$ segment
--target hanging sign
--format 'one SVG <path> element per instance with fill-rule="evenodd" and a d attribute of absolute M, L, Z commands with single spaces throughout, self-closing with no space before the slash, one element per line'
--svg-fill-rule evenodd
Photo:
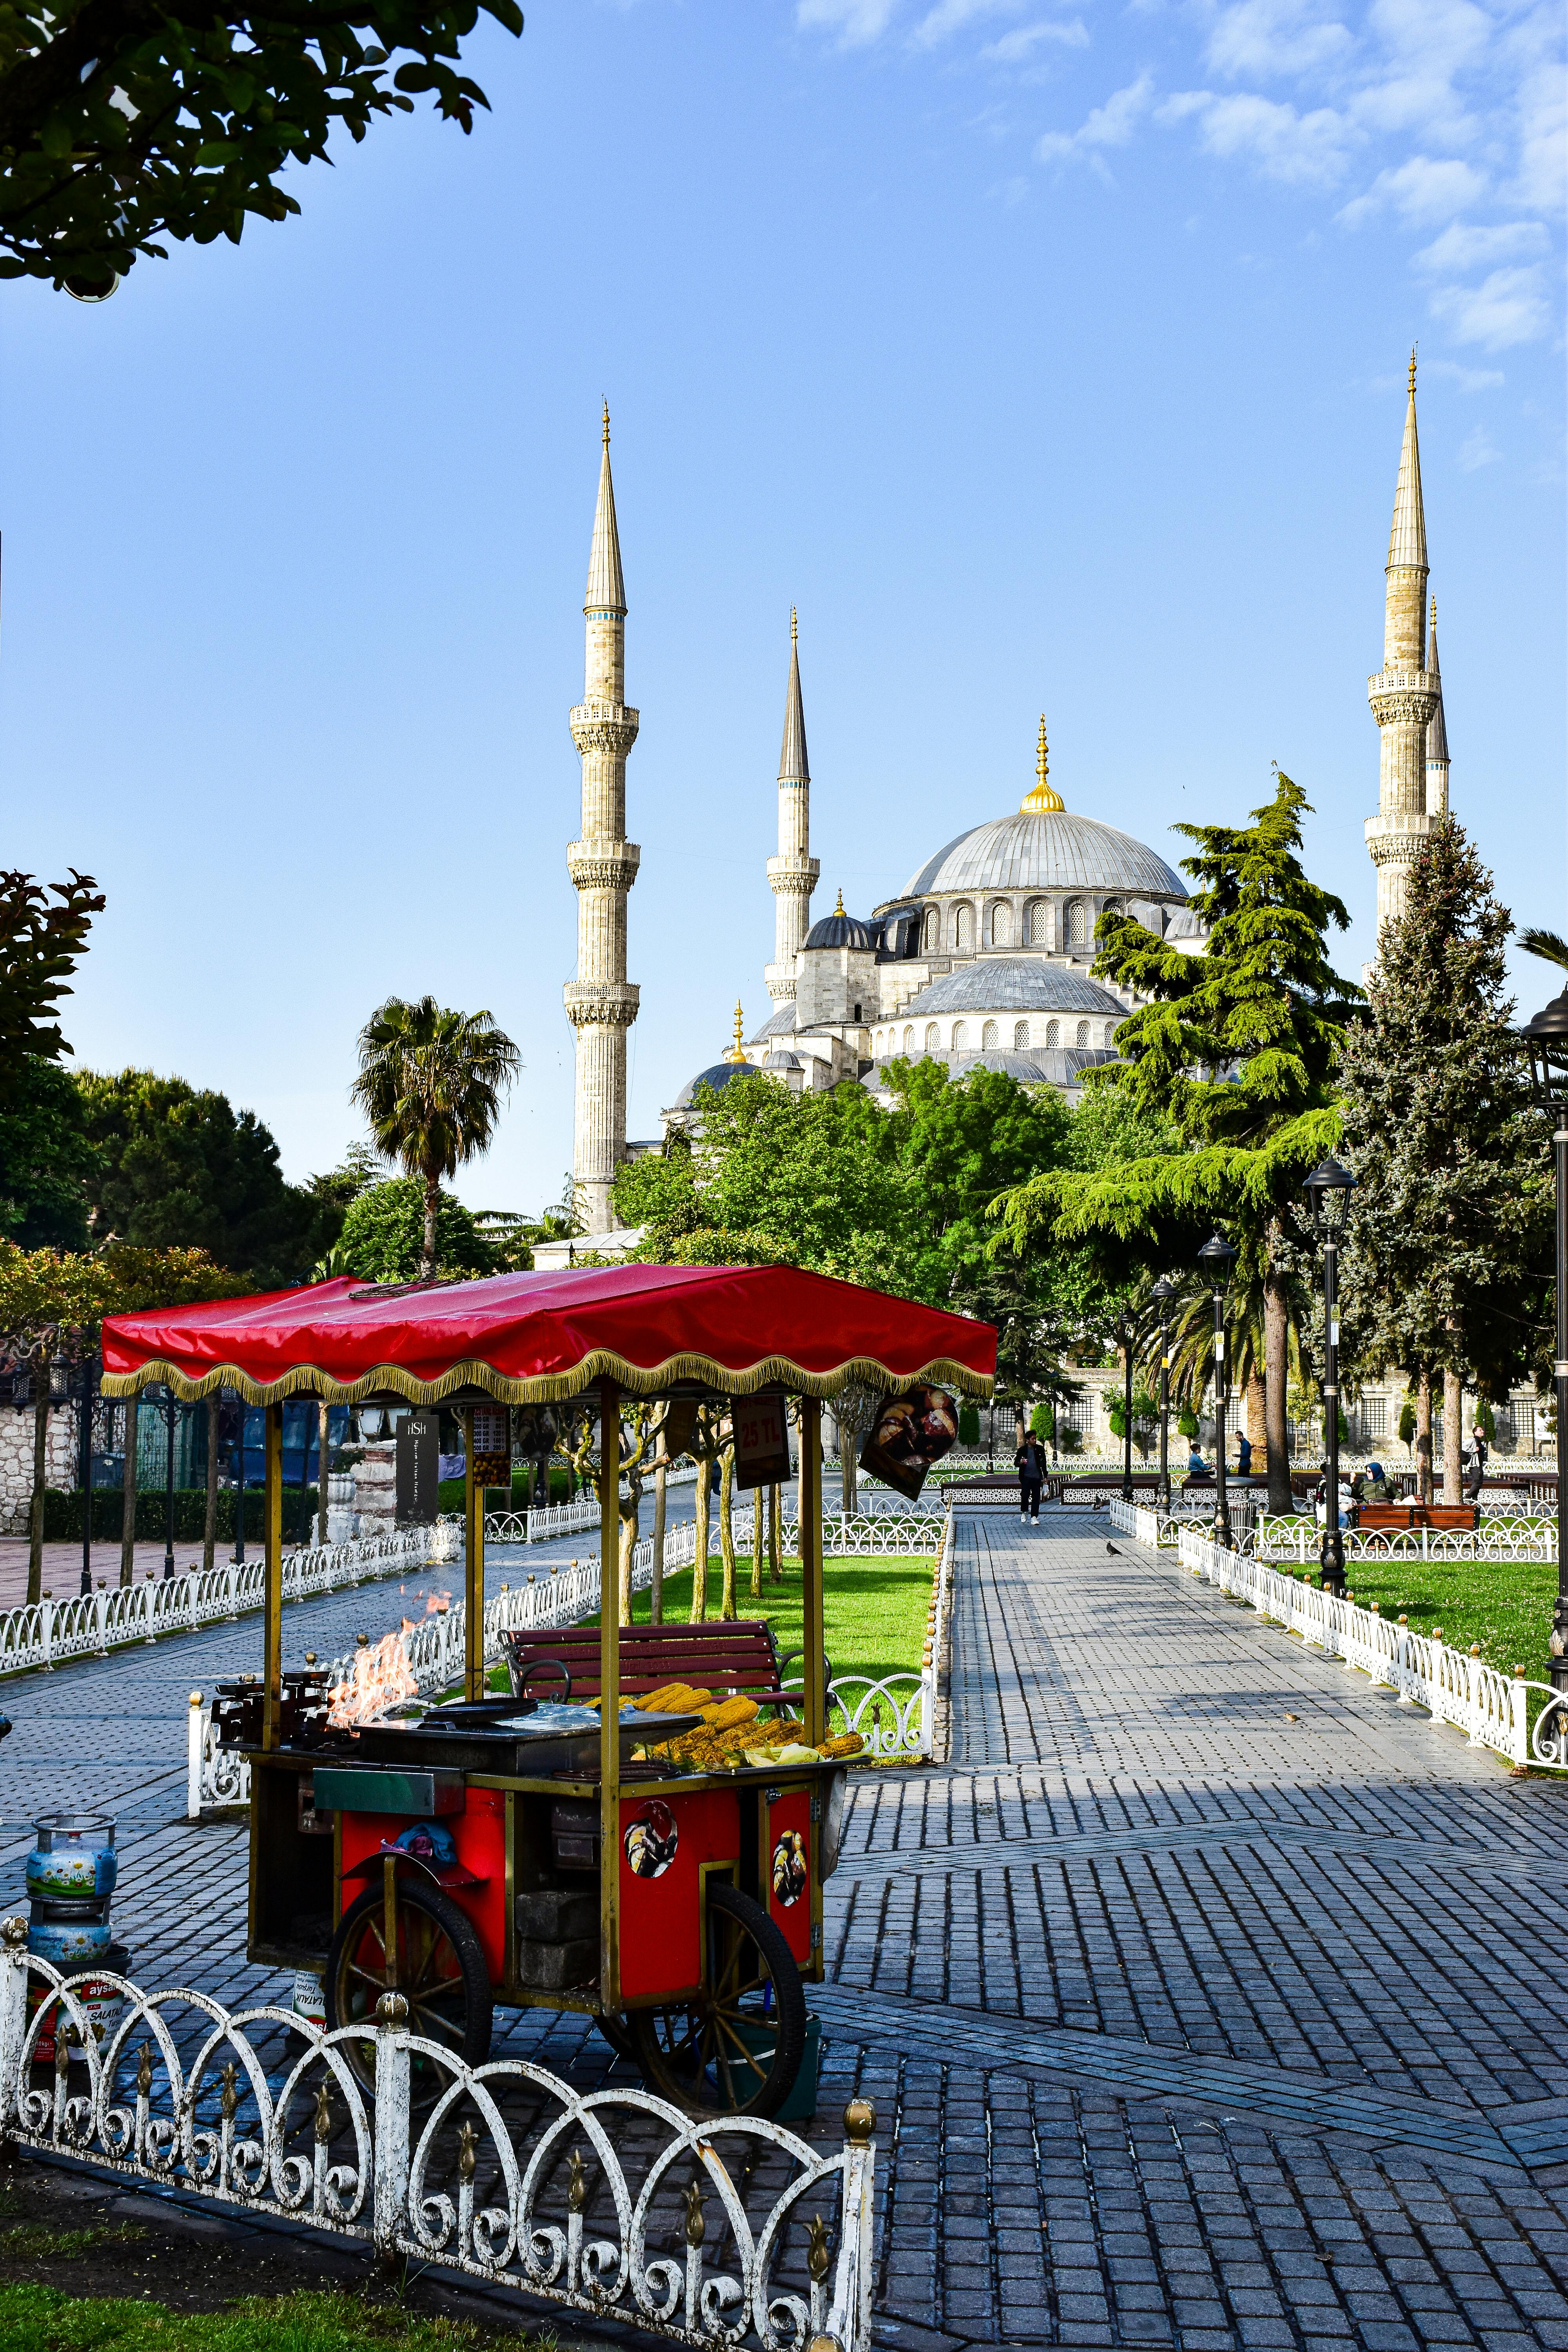
<path fill-rule="evenodd" d="M 479 1407 L 471 1412 L 469 1434 L 475 1485 L 481 1487 L 510 1487 L 510 1418 L 509 1409 Z"/>
<path fill-rule="evenodd" d="M 734 1483 L 738 1488 L 754 1488 L 787 1482 L 792 1475 L 784 1398 L 781 1391 L 768 1390 L 752 1397 L 731 1400 L 731 1418 L 735 1444 Z"/>
<path fill-rule="evenodd" d="M 918 1497 L 928 1471 L 951 1448 L 958 1433 L 958 1408 L 953 1396 L 933 1386 L 918 1385 L 885 1402 L 860 1456 L 859 1466 L 910 1499 Z"/>

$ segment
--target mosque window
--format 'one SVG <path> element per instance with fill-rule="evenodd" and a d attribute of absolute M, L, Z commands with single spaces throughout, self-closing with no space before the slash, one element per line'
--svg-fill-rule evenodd
<path fill-rule="evenodd" d="M 998 1024 L 994 1020 L 989 1020 L 984 1025 L 982 1035 L 982 1046 L 984 1050 L 991 1050 L 998 1047 L 1000 1041 Z"/>
<path fill-rule="evenodd" d="M 974 917 L 973 907 L 962 902 L 953 912 L 953 946 L 958 952 L 972 951 L 974 944 L 973 936 Z"/>
<path fill-rule="evenodd" d="M 1124 911 L 1121 903 L 1119 899 L 1113 898 L 1106 899 L 1102 911 L 1108 914 L 1120 915 Z"/>
<path fill-rule="evenodd" d="M 924 918 L 923 943 L 926 952 L 934 952 L 939 945 L 939 917 L 936 908 L 931 908 L 926 910 Z"/>
<path fill-rule="evenodd" d="M 968 1035 L 967 1024 L 963 1021 L 956 1021 L 953 1025 L 952 1036 L 952 1049 L 956 1052 L 968 1050 Z"/>
<path fill-rule="evenodd" d="M 1060 1043 L 1060 1022 L 1054 1019 L 1048 1022 L 1047 1028 L 1047 1047 L 1058 1047 Z"/>
<path fill-rule="evenodd" d="M 1011 944 L 1012 928 L 1012 909 L 1005 901 L 996 901 L 991 909 L 991 941 L 994 946 L 1005 946 Z"/>
<path fill-rule="evenodd" d="M 903 1048 L 906 1053 L 912 1051 L 914 1045 L 914 1034 L 912 1025 L 906 1025 L 903 1034 Z"/>
<path fill-rule="evenodd" d="M 1067 902 L 1064 911 L 1064 929 L 1066 943 L 1070 948 L 1082 946 L 1087 943 L 1089 934 L 1088 913 L 1084 901 L 1073 899 Z"/>
<path fill-rule="evenodd" d="M 939 1047 L 939 1031 L 936 1023 L 931 1023 L 926 1025 L 924 1033 L 924 1045 L 927 1052 L 936 1052 Z"/>
<path fill-rule="evenodd" d="M 1042 899 L 1031 902 L 1027 909 L 1028 940 L 1031 945 L 1044 946 L 1049 944 L 1049 921 L 1047 903 Z"/>
<path fill-rule="evenodd" d="M 1087 1049 L 1089 1045 L 1089 1024 L 1086 1021 L 1080 1021 L 1077 1025 L 1075 1043 L 1079 1049 Z"/>
<path fill-rule="evenodd" d="M 1113 1047 L 1118 1023 L 1107 1023 L 1105 1033 L 1105 1044 L 1107 1047 Z"/>
<path fill-rule="evenodd" d="M 859 1024 L 862 1019 L 862 1003 L 857 1003 L 854 1006 L 853 1017 L 856 1024 Z"/>
<path fill-rule="evenodd" d="M 1029 1044 L 1029 1025 L 1026 1020 L 1021 1020 L 1015 1024 L 1014 1034 L 1014 1045 L 1016 1050 L 1026 1050 Z"/>

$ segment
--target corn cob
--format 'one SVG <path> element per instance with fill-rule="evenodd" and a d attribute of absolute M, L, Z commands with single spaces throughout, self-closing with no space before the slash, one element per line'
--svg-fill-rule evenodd
<path fill-rule="evenodd" d="M 816 1752 L 824 1759 L 846 1758 L 863 1752 L 865 1743 L 861 1736 L 854 1731 L 825 1740 Z"/>
<path fill-rule="evenodd" d="M 722 1701 L 705 1706 L 701 1710 L 704 1722 L 713 1730 L 727 1729 L 739 1725 L 754 1721 L 760 1712 L 755 1701 L 744 1696 L 735 1696 Z"/>

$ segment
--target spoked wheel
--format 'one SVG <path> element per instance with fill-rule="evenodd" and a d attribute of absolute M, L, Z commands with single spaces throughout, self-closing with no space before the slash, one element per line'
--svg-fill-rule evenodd
<path fill-rule="evenodd" d="M 494 2011 L 486 1962 L 472 1925 L 446 1894 L 403 1874 L 396 1888 L 395 1951 L 389 1965 L 383 1890 L 368 1887 L 343 1914 L 330 1947 L 324 1989 L 328 2029 L 373 2020 L 382 1993 L 395 1990 L 409 2002 L 409 2032 L 442 2045 L 469 2064 L 480 2064 L 489 2054 Z M 411 2090 L 416 2099 L 437 2096 L 448 2078 L 430 2061 L 415 2053 L 411 2059 Z M 373 2034 L 346 2045 L 351 2066 L 368 2089 L 375 2088 L 375 2042 Z"/>
<path fill-rule="evenodd" d="M 604 2013 L 595 2015 L 593 2021 L 599 2034 L 617 2056 L 634 2064 L 637 2063 L 637 2053 L 629 2017 L 624 2013 Z"/>
<path fill-rule="evenodd" d="M 695 2116 L 733 2113 L 774 2114 L 794 2087 L 805 2046 L 806 2010 L 798 1969 L 782 1932 L 763 1907 L 726 1882 L 711 1881 L 707 1891 L 705 1989 L 696 2000 L 674 2008 L 633 2011 L 628 2018 L 637 2063 L 649 2088 Z"/>

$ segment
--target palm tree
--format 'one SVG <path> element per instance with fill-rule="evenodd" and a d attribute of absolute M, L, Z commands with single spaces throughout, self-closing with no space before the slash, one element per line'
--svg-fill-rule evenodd
<path fill-rule="evenodd" d="M 437 1222 L 441 1180 L 489 1148 L 502 1095 L 509 1089 L 521 1063 L 519 1050 L 486 1011 L 468 1014 L 442 1007 L 428 993 L 412 1003 L 391 996 L 374 1013 L 359 1036 L 360 1070 L 350 1095 L 364 1110 L 378 1149 L 424 1182 L 425 1206 L 421 1279 L 436 1273 Z"/>
<path fill-rule="evenodd" d="M 1548 929 L 1528 927 L 1520 930 L 1517 940 L 1520 947 L 1531 955 L 1568 970 L 1568 940 Z"/>

